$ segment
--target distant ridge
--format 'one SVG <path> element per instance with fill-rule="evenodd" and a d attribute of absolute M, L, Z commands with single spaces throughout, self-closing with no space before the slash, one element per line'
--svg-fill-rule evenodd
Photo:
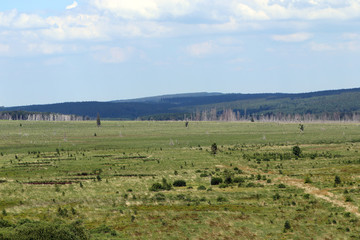
<path fill-rule="evenodd" d="M 160 102 L 165 99 L 180 98 L 193 97 L 197 97 L 212 96 L 223 95 L 223 93 L 212 93 L 204 92 L 201 92 L 197 93 L 191 93 L 173 94 L 162 95 L 150 97 L 137 98 L 135 99 L 120 100 L 110 101 L 113 102 L 117 103 L 120 102 Z"/>
<path fill-rule="evenodd" d="M 202 120 L 231 120 L 270 119 L 274 120 L 286 117 L 293 119 L 316 119 L 343 120 L 356 119 L 360 112 L 360 88 L 332 90 L 302 93 L 268 93 L 246 94 L 233 93 L 227 94 L 214 92 L 210 93 L 205 92 L 195 93 L 171 94 L 158 96 L 124 100 L 118 100 L 107 102 L 74 102 L 50 104 L 9 107 L 1 107 L 0 111 L 20 111 L 63 114 L 80 116 L 84 119 L 94 119 L 98 112 L 103 119 L 116 119 L 133 120 L 137 119 L 148 120 L 181 120 L 185 119 Z"/>

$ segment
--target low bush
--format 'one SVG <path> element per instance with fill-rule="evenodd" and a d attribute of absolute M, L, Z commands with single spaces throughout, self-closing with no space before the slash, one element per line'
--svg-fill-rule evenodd
<path fill-rule="evenodd" d="M 156 191 L 167 190 L 171 190 L 171 184 L 167 183 L 167 181 L 164 177 L 162 180 L 162 184 L 160 183 L 155 183 L 148 189 L 151 191 Z"/>
<path fill-rule="evenodd" d="M 245 181 L 245 179 L 241 177 L 237 177 L 233 179 L 233 182 L 236 183 L 244 183 Z"/>
<path fill-rule="evenodd" d="M 150 188 L 149 190 L 152 191 L 158 191 L 163 190 L 163 187 L 161 183 L 154 183 Z"/>
<path fill-rule="evenodd" d="M 227 202 L 228 200 L 224 197 L 220 196 L 217 198 L 217 202 Z"/>
<path fill-rule="evenodd" d="M 186 186 L 186 181 L 184 180 L 176 180 L 175 182 L 174 180 L 173 186 L 176 187 L 182 187 Z"/>
<path fill-rule="evenodd" d="M 312 183 L 312 181 L 310 177 L 308 176 L 307 176 L 304 181 L 304 183 Z"/>
<path fill-rule="evenodd" d="M 111 232 L 112 229 L 108 226 L 104 224 L 100 225 L 100 226 L 96 228 L 91 231 L 93 233 L 107 233 Z"/>
<path fill-rule="evenodd" d="M 211 180 L 211 185 L 218 185 L 223 182 L 222 178 L 218 177 L 213 177 Z"/>
<path fill-rule="evenodd" d="M 160 193 L 156 193 L 153 199 L 157 201 L 165 201 L 166 200 L 166 196 L 164 194 Z"/>
<path fill-rule="evenodd" d="M 20 222 L 12 228 L 2 233 L 1 239 L 11 239 L 24 240 L 41 239 L 64 240 L 85 240 L 89 239 L 88 235 L 80 220 L 70 224 L 66 224 L 60 221 L 54 223 L 46 222 L 37 222 L 28 220 L 20 223 Z"/>
<path fill-rule="evenodd" d="M 232 180 L 231 176 L 229 176 L 225 178 L 224 183 L 227 184 L 231 184 L 233 182 L 233 178 Z"/>

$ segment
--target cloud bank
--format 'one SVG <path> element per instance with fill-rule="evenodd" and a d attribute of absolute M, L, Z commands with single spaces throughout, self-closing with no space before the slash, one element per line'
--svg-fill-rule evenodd
<path fill-rule="evenodd" d="M 316 37 L 316 33 L 311 32 L 314 25 L 326 22 L 350 22 L 360 17 L 360 0 L 343 1 L 339 0 L 305 0 L 301 1 L 291 0 L 131 0 L 86 0 L 79 5 L 76 0 L 70 5 L 66 6 L 66 11 L 54 15 L 22 13 L 15 9 L 10 11 L 0 12 L 0 53 L 17 55 L 36 54 L 56 54 L 67 51 L 73 51 L 74 48 L 64 47 L 59 47 L 67 44 L 92 45 L 106 41 L 115 43 L 121 39 L 130 39 L 134 38 L 151 39 L 175 37 L 198 36 L 202 34 L 225 34 L 278 31 L 277 35 L 273 33 L 268 37 L 274 41 L 283 42 L 301 43 Z M 190 55 L 200 57 L 208 55 L 216 47 L 211 40 L 206 40 L 199 44 L 198 40 L 186 45 L 187 51 Z M 343 39 L 344 42 L 348 41 L 345 37 L 352 38 L 350 46 L 357 46 L 360 39 L 357 33 L 348 32 Z M 346 49 L 346 47 L 328 47 L 325 43 L 317 42 L 310 46 L 309 49 Z M 291 32 L 284 32 L 284 28 L 296 28 Z M 43 47 L 41 51 L 35 50 Z"/>

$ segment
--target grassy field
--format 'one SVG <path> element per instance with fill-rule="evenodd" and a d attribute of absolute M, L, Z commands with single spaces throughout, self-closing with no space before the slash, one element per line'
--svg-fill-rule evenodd
<path fill-rule="evenodd" d="M 38 122 L 0 121 L 0 239 L 29 239 L 36 229 L 70 232 L 78 237 L 65 239 L 293 239 L 360 239 L 359 209 L 360 197 L 360 124 L 350 123 L 321 123 L 304 124 L 304 131 L 299 130 L 299 124 L 267 123 L 190 122 L 187 129 L 184 122 L 125 122 L 103 121 L 101 127 L 97 127 L 95 122 Z M 299 146 L 301 152 L 297 157 L 293 152 L 295 146 Z M 211 147 L 215 142 L 217 146 L 216 155 Z M 214 185 L 216 178 L 223 182 Z"/>

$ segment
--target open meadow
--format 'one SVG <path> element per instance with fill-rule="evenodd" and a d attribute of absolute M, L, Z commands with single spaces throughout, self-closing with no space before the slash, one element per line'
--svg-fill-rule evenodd
<path fill-rule="evenodd" d="M 95 122 L 56 122 L 0 121 L 0 239 L 34 239 L 41 234 L 47 234 L 55 239 L 359 239 L 360 233 L 360 124 L 356 123 L 304 123 L 302 131 L 298 123 L 205 122 L 189 122 L 189 126 L 185 128 L 185 122 L 171 122 L 103 121 L 99 128 Z"/>

